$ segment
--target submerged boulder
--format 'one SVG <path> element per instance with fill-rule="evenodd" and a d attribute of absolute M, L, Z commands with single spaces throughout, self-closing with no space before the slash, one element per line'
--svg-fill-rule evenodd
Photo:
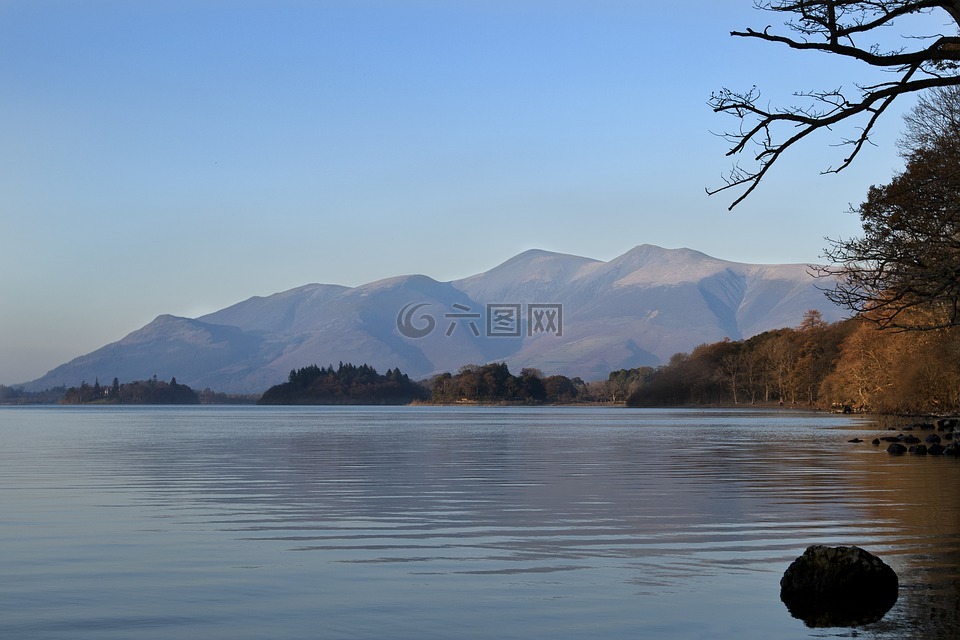
<path fill-rule="evenodd" d="M 787 568 L 780 582 L 781 590 L 780 597 L 792 615 L 811 627 L 856 626 L 880 620 L 896 601 L 898 594 L 898 579 L 896 573 L 879 558 L 856 546 L 827 547 L 821 544 L 810 547 Z"/>

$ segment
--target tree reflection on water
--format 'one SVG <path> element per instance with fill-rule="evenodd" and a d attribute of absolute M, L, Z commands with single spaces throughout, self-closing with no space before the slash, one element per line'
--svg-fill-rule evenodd
<path fill-rule="evenodd" d="M 863 630 L 865 636 L 939 638 L 957 638 L 960 628 L 960 502 L 956 497 L 957 480 L 960 473 L 960 459 L 936 456 L 893 456 L 864 442 L 851 453 L 852 477 L 863 483 L 864 489 L 876 497 L 863 506 L 874 518 L 895 524 L 898 537 L 891 538 L 886 548 L 872 549 L 897 571 L 900 582 L 898 603 L 880 621 Z"/>

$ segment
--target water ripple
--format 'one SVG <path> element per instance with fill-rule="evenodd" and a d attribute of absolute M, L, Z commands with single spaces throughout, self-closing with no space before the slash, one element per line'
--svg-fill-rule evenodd
<path fill-rule="evenodd" d="M 13 578 L 0 587 L 0 637 L 155 638 L 177 635 L 244 638 L 369 637 L 447 637 L 452 627 L 465 637 L 575 638 L 650 635 L 660 637 L 721 636 L 735 628 L 739 637 L 819 637 L 830 632 L 807 630 L 789 616 L 778 599 L 777 584 L 784 567 L 809 544 L 858 544 L 884 556 L 901 575 L 904 595 L 889 616 L 916 621 L 933 611 L 932 634 L 958 620 L 956 578 L 960 555 L 960 507 L 942 494 L 960 475 L 954 459 L 892 459 L 880 450 L 846 444 L 849 437 L 871 433 L 872 426 L 859 419 L 787 412 L 693 411 L 639 412 L 595 409 L 235 409 L 10 411 L 3 414 L 0 483 L 2 573 Z M 859 632 L 872 637 L 901 637 L 904 627 L 885 621 Z M 751 607 L 751 626 L 744 629 L 741 608 Z"/>

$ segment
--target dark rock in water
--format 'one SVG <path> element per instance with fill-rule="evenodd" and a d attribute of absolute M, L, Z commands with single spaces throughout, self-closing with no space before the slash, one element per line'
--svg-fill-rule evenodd
<path fill-rule="evenodd" d="M 952 430 L 956 428 L 960 419 L 954 418 L 947 418 L 943 419 L 936 420 L 936 426 L 939 431 L 945 431 Z"/>
<path fill-rule="evenodd" d="M 863 440 L 858 438 L 854 438 L 847 441 L 850 443 L 862 443 L 863 441 Z"/>
<path fill-rule="evenodd" d="M 808 627 L 857 626 L 880 620 L 898 599 L 898 579 L 895 572 L 879 558 L 858 547 L 833 547 L 815 545 L 810 547 L 787 568 L 781 580 L 781 599 L 794 617 L 803 620 Z"/>
<path fill-rule="evenodd" d="M 909 447 L 909 453 L 917 455 L 927 455 L 928 449 L 926 445 L 920 444 Z"/>
<path fill-rule="evenodd" d="M 947 456 L 960 456 L 960 447 L 958 447 L 957 443 L 953 442 L 944 448 L 943 454 Z"/>
<path fill-rule="evenodd" d="M 925 440 L 928 444 L 941 443 L 941 437 L 935 434 L 930 434 L 926 436 Z"/>
<path fill-rule="evenodd" d="M 921 442 L 920 438 L 913 436 L 909 436 L 904 438 L 902 442 L 906 444 L 917 444 Z"/>
<path fill-rule="evenodd" d="M 888 446 L 887 452 L 891 454 L 902 454 L 907 452 L 907 448 L 904 444 L 894 443 Z"/>
<path fill-rule="evenodd" d="M 900 436 L 892 437 L 894 436 L 887 436 L 880 438 L 883 442 L 897 443 L 901 442 L 903 439 L 902 433 Z"/>
<path fill-rule="evenodd" d="M 881 442 L 879 438 L 876 438 L 870 442 L 875 446 L 879 446 Z"/>
<path fill-rule="evenodd" d="M 919 423 L 918 427 L 923 430 L 930 430 L 934 428 L 934 424 L 928 423 Z"/>
<path fill-rule="evenodd" d="M 939 444 L 934 444 L 928 447 L 928 454 L 933 455 L 942 455 L 944 452 L 944 447 Z"/>

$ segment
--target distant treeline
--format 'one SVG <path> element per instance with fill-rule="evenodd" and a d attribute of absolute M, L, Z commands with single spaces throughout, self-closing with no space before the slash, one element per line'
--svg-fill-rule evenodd
<path fill-rule="evenodd" d="M 875 324 L 857 318 L 830 324 L 824 322 L 818 312 L 809 311 L 799 328 L 769 331 L 745 340 L 703 344 L 689 353 L 675 354 L 666 366 L 636 370 L 639 375 L 631 382 L 627 404 L 633 407 L 769 403 L 883 413 L 950 413 L 960 411 L 960 327 L 934 331 L 897 332 L 877 329 Z"/>
<path fill-rule="evenodd" d="M 11 387 L 0 384 L 0 404 L 54 404 L 60 402 L 63 398 L 67 390 L 66 386 L 61 386 L 48 389 L 42 391 L 30 392 L 18 387 Z"/>
<path fill-rule="evenodd" d="M 364 364 L 358 366 L 341 362 L 336 370 L 332 365 L 322 368 L 313 365 L 291 371 L 286 382 L 269 388 L 259 399 L 258 404 L 268 405 L 289 404 L 404 404 L 428 399 L 428 392 L 424 387 L 411 380 L 397 368 L 389 370 L 384 374 L 380 374 L 371 366 Z"/>
<path fill-rule="evenodd" d="M 642 371 L 639 379 L 632 384 L 627 401 L 628 406 L 661 406 L 759 404 L 780 404 L 815 406 L 820 403 L 822 381 L 834 368 L 839 357 L 840 345 L 854 327 L 850 322 L 843 322 L 829 325 L 821 320 L 819 314 L 809 314 L 800 328 L 768 331 L 743 341 L 726 340 L 698 346 L 692 352 L 675 354 L 666 365 Z M 848 397 L 831 400 L 842 403 L 852 402 Z"/>
<path fill-rule="evenodd" d="M 259 400 L 259 404 L 397 404 L 420 403 L 454 404 L 461 403 L 506 404 L 555 404 L 623 402 L 632 384 L 641 378 L 641 370 L 623 370 L 611 373 L 608 380 L 586 383 L 579 378 L 568 378 L 562 375 L 544 376 L 538 369 L 524 368 L 519 375 L 512 374 L 504 362 L 464 366 L 456 374 L 444 373 L 422 382 L 415 382 L 395 368 L 382 375 L 369 365 L 341 364 L 336 368 L 332 366 L 321 368 L 314 365 L 290 371 L 287 382 L 270 388 Z"/>
<path fill-rule="evenodd" d="M 617 370 L 604 380 L 589 382 L 560 375 L 546 376 L 531 367 L 512 375 L 505 362 L 463 366 L 457 373 L 444 373 L 418 383 L 395 367 L 380 375 L 372 366 L 340 363 L 337 368 L 312 366 L 292 370 L 286 382 L 270 388 L 259 398 L 259 404 L 358 404 L 459 403 L 526 404 L 623 403 L 635 407 L 719 405 L 788 405 L 883 413 L 955 413 L 960 411 L 960 327 L 931 331 L 879 331 L 873 323 L 855 318 L 828 325 L 817 311 L 809 311 L 798 328 L 775 329 L 741 341 L 728 340 L 697 346 L 692 352 L 675 354 L 666 365 Z M 123 404 L 178 404 L 252 402 L 253 396 L 229 396 L 206 389 L 198 394 L 185 385 L 153 380 L 120 384 L 116 378 L 110 386 L 90 385 L 33 393 L 0 385 L 0 402 L 8 404 L 49 402 Z"/>
<path fill-rule="evenodd" d="M 70 387 L 63 396 L 61 404 L 88 404 L 92 403 L 107 404 L 200 404 L 200 396 L 188 386 L 177 383 L 176 378 L 172 378 L 169 383 L 160 381 L 155 376 L 149 380 L 120 383 L 116 377 L 110 386 L 101 386 L 98 379 L 92 386 L 83 381 L 79 387 Z"/>
<path fill-rule="evenodd" d="M 260 394 L 230 394 L 214 391 L 208 388 L 195 393 L 189 386 L 177 383 L 174 377 L 170 383 L 162 382 L 153 379 L 121 384 L 116 377 L 110 386 L 101 385 L 97 379 L 93 385 L 84 382 L 78 387 L 59 386 L 41 391 L 27 391 L 19 387 L 0 386 L 0 404 L 183 404 L 255 404 Z"/>

